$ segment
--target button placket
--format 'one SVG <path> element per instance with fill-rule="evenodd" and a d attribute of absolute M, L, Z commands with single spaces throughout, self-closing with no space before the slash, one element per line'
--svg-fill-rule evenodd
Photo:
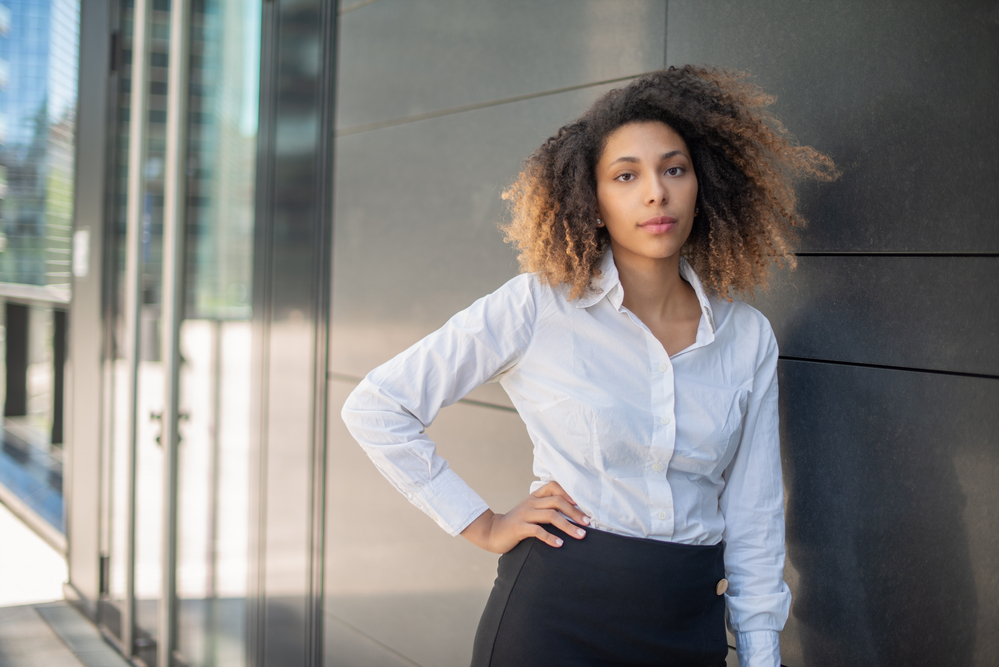
<path fill-rule="evenodd" d="M 650 461 L 647 465 L 650 519 L 653 530 L 669 539 L 674 532 L 673 503 L 672 489 L 666 474 L 675 448 L 674 401 L 674 383 L 673 366 L 660 343 L 644 326 L 649 356 L 652 421 L 651 426 Z"/>

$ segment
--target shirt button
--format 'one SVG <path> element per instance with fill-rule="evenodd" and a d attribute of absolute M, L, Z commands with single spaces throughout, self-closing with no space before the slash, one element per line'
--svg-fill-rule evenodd
<path fill-rule="evenodd" d="M 661 471 L 662 469 L 662 465 L 657 462 L 652 465 L 652 469 L 657 472 Z"/>
<path fill-rule="evenodd" d="M 662 417 L 660 421 L 661 425 L 668 425 L 670 422 L 670 418 L 668 417 Z"/>
<path fill-rule="evenodd" d="M 667 365 L 665 364 L 660 364 L 658 370 L 661 372 L 666 372 L 668 369 Z"/>
<path fill-rule="evenodd" d="M 667 519 L 669 515 L 668 512 L 662 511 L 660 511 L 658 515 L 659 518 L 663 520 Z"/>

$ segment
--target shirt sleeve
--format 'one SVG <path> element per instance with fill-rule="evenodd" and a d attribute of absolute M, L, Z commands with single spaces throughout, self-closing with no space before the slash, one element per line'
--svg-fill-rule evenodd
<path fill-rule="evenodd" d="M 752 390 L 748 400 L 741 439 L 735 456 L 725 472 L 726 484 L 720 498 L 720 507 L 725 519 L 725 565 L 729 586 L 726 596 L 729 626 L 735 636 L 740 667 L 780 667 L 779 634 L 788 617 L 791 595 L 783 577 L 785 557 L 783 488 L 780 455 L 778 419 L 777 344 L 769 324 L 764 321 Z"/>
<path fill-rule="evenodd" d="M 461 479 L 436 452 L 436 444 L 424 434 L 441 408 L 458 401 L 473 389 L 514 366 L 530 343 L 537 309 L 531 275 L 523 274 L 451 318 L 444 326 L 370 373 L 348 397 L 341 414 L 347 428 L 379 470 L 407 499 L 432 518 L 451 535 L 457 535 L 489 507 L 484 500 Z"/>

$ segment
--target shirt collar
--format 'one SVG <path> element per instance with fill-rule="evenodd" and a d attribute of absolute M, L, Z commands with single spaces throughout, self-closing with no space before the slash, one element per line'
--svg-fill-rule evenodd
<path fill-rule="evenodd" d="M 594 278 L 592 282 L 593 291 L 579 299 L 576 304 L 578 308 L 589 308 L 605 297 L 619 312 L 622 307 L 624 294 L 610 246 L 604 252 L 598 267 L 599 277 Z M 681 257 L 679 265 L 680 274 L 693 288 L 697 297 L 704 317 L 712 334 L 716 331 L 711 304 L 699 278 L 696 273 L 685 258 Z"/>

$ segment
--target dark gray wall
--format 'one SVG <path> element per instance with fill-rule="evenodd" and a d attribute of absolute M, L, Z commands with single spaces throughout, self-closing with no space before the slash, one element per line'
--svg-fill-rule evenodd
<path fill-rule="evenodd" d="M 521 159 L 619 78 L 685 62 L 751 70 L 759 84 L 778 96 L 776 110 L 799 140 L 830 154 L 844 172 L 838 183 L 803 188 L 800 200 L 812 224 L 802 233 L 798 271 L 780 274 L 755 302 L 772 320 L 780 343 L 784 463 L 788 502 L 788 582 L 796 598 L 781 644 L 786 665 L 987 665 L 999 654 L 999 549 L 995 528 L 999 507 L 996 411 L 999 406 L 998 308 L 999 124 L 999 5 L 993 2 L 640 1 L 488 2 L 380 0 L 342 4 L 339 68 L 326 568 L 326 665 L 466 665 L 474 629 L 494 574 L 495 558 L 447 536 L 381 479 L 335 416 L 356 380 L 516 273 L 515 257 L 495 227 L 506 215 L 498 194 L 515 176 Z M 442 414 L 431 430 L 452 466 L 498 510 L 520 501 L 531 478 L 529 439 L 501 389 L 487 386 Z"/>
<path fill-rule="evenodd" d="M 795 0 L 717 1 L 668 3 L 667 62 L 708 64 L 750 70 L 764 88 L 778 95 L 777 111 L 800 140 L 829 153 L 844 172 L 838 183 L 806 188 L 801 199 L 812 223 L 802 234 L 798 271 L 780 276 L 756 304 L 771 318 L 781 347 L 782 440 L 788 501 L 788 581 L 796 598 L 781 644 L 787 665 L 991 665 L 999 653 L 999 540 L 996 529 L 999 436 L 995 416 L 999 403 L 999 279 L 999 159 L 999 5 L 994 2 L 818 2 Z"/>

